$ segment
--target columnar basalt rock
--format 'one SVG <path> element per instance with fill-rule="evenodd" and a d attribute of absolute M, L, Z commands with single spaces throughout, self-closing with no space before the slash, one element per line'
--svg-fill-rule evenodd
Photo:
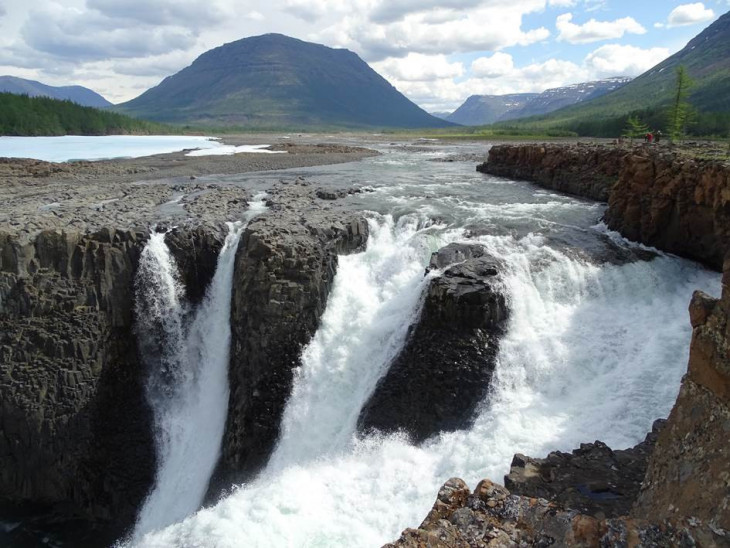
<path fill-rule="evenodd" d="M 498 345 L 508 314 L 506 300 L 499 286 L 499 263 L 480 245 L 450 244 L 432 255 L 429 270 L 444 269 L 443 274 L 430 280 L 420 317 L 410 332 L 406 343 L 364 407 L 359 418 L 359 428 L 364 431 L 375 430 L 383 432 L 405 431 L 415 441 L 419 442 L 441 431 L 450 431 L 468 426 L 478 405 L 486 395 L 494 368 Z"/>
<path fill-rule="evenodd" d="M 693 154 L 674 151 L 663 147 L 627 147 L 596 145 L 497 145 L 490 149 L 488 162 L 478 165 L 477 170 L 494 175 L 527 180 L 548 188 L 609 203 L 604 219 L 610 229 L 618 231 L 627 238 L 699 261 L 720 271 L 725 256 L 730 250 L 730 163 L 716 159 L 702 159 L 700 152 Z"/>
<path fill-rule="evenodd" d="M 36 236 L 0 233 L 0 432 L 0 504 L 58 507 L 106 525 L 119 533 L 133 523 L 137 512 L 152 483 L 156 467 L 151 413 L 145 398 L 146 369 L 139 359 L 134 326 L 134 278 L 140 254 L 148 236 L 147 230 L 117 230 L 108 227 L 89 234 L 56 230 L 40 231 Z M 190 230 L 180 229 L 168 235 L 168 242 L 179 259 L 184 279 L 206 286 L 213 274 L 222 240 L 220 229 L 197 227 Z"/>
<path fill-rule="evenodd" d="M 360 215 L 326 210 L 307 182 L 300 179 L 290 184 L 280 184 L 271 191 L 267 203 L 270 211 L 251 222 L 243 234 L 236 257 L 231 318 L 232 329 L 229 414 L 224 437 L 222 460 L 213 489 L 256 472 L 266 461 L 278 437 L 281 419 L 289 395 L 302 348 L 314 334 L 325 307 L 337 266 L 337 255 L 363 250 L 367 240 L 368 224 Z"/>
<path fill-rule="evenodd" d="M 135 268 L 145 236 L 143 232 L 104 229 L 92 235 L 49 230 L 27 239 L 7 233 L 0 235 L 0 429 L 0 496 L 5 503 L 70 504 L 82 515 L 129 525 L 152 480 L 155 460 L 151 436 L 150 415 L 144 397 L 144 385 L 133 332 L 133 283 Z"/>

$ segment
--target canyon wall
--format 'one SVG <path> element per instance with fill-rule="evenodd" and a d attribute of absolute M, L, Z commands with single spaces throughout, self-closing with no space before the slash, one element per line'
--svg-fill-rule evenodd
<path fill-rule="evenodd" d="M 702 151 L 676 151 L 667 147 L 641 146 L 629 147 L 586 145 L 548 145 L 526 144 L 522 145 L 500 145 L 490 148 L 488 161 L 478 166 L 478 170 L 489 174 L 531 181 L 548 188 L 584 197 L 609 202 L 604 219 L 608 227 L 635 241 L 702 262 L 718 270 L 722 269 L 724 257 L 730 250 L 730 163 L 717 159 L 702 159 Z"/>

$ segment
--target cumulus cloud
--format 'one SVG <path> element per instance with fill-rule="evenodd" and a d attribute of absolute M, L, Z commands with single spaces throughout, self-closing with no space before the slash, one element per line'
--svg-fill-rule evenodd
<path fill-rule="evenodd" d="M 579 25 L 572 22 L 573 15 L 570 12 L 557 17 L 556 24 L 559 34 L 557 39 L 560 41 L 566 41 L 572 44 L 581 44 L 610 39 L 621 38 L 625 33 L 640 34 L 644 34 L 647 30 L 631 17 L 626 17 L 610 21 L 599 21 L 591 19 L 583 25 Z"/>
<path fill-rule="evenodd" d="M 667 21 L 666 26 L 670 28 L 674 27 L 690 25 L 708 21 L 714 18 L 715 15 L 713 10 L 707 7 L 701 2 L 686 4 L 678 6 L 670 12 Z"/>
<path fill-rule="evenodd" d="M 467 10 L 473 9 L 484 3 L 484 0 L 403 0 L 396 2 L 389 0 L 380 0 L 376 5 L 370 14 L 371 20 L 378 23 L 390 23 L 401 19 L 410 14 L 426 12 L 435 9 Z"/>
<path fill-rule="evenodd" d="M 526 10 L 544 6 L 544 0 L 524 0 L 512 6 L 498 8 L 488 6 L 462 13 L 460 17 L 433 20 L 426 14 L 414 13 L 406 16 L 401 20 L 384 24 L 373 23 L 361 14 L 347 16 L 320 32 L 309 37 L 314 40 L 355 50 L 368 61 L 378 61 L 391 57 L 403 57 L 410 53 L 437 54 L 447 54 L 470 51 L 494 51 L 516 45 L 527 45 L 547 39 L 551 34 L 543 27 L 527 30 L 522 30 L 522 18 Z"/>
<path fill-rule="evenodd" d="M 373 68 L 381 74 L 386 74 L 395 80 L 412 82 L 425 81 L 431 81 L 439 79 L 451 79 L 462 76 L 465 70 L 461 62 L 450 63 L 444 55 L 428 55 L 412 53 L 403 58 L 392 58 L 373 64 Z"/>
<path fill-rule="evenodd" d="M 512 56 L 501 52 L 497 52 L 490 57 L 481 57 L 473 61 L 471 67 L 472 72 L 475 76 L 492 78 L 501 76 L 512 72 L 514 68 L 514 64 Z"/>
<path fill-rule="evenodd" d="M 648 70 L 662 61 L 669 56 L 669 49 L 660 47 L 645 49 L 628 45 L 610 44 L 600 47 L 589 54 L 585 59 L 584 64 L 591 74 L 598 78 L 614 76 L 636 76 Z"/>
<path fill-rule="evenodd" d="M 197 0 L 125 0 L 121 2 L 117 0 L 86 0 L 87 7 L 97 11 L 105 16 L 115 20 L 125 19 L 135 21 L 147 25 L 168 25 L 181 26 L 187 28 L 201 28 L 220 22 L 233 13 L 226 3 L 215 0 L 208 0 L 204 3 Z"/>

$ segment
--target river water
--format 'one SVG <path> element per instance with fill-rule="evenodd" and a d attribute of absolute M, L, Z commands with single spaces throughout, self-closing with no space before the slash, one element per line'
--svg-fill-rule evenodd
<path fill-rule="evenodd" d="M 641 441 L 655 419 L 668 415 L 687 364 L 690 329 L 686 308 L 694 289 L 719 294 L 720 276 L 691 262 L 641 248 L 606 230 L 599 222 L 605 206 L 543 190 L 528 183 L 497 178 L 475 172 L 475 161 L 434 162 L 455 153 L 483 153 L 484 145 L 443 145 L 420 143 L 414 147 L 378 144 L 383 155 L 355 163 L 261 174 L 201 178 L 200 182 L 216 180 L 263 190 L 273 181 L 302 175 L 319 186 L 338 188 L 356 186 L 366 191 L 345 199 L 348 207 L 367 211 L 371 234 L 366 251 L 342 258 L 319 330 L 305 349 L 283 420 L 281 437 L 268 465 L 255 480 L 235 488 L 216 505 L 197 511 L 181 521 L 179 514 L 155 518 L 169 526 L 145 534 L 147 526 L 129 543 L 140 546 L 267 547 L 377 546 L 397 538 L 404 528 L 418 525 L 429 510 L 441 485 L 452 476 L 462 477 L 473 488 L 482 477 L 501 481 L 516 451 L 540 457 L 553 450 L 571 450 L 581 443 L 600 439 L 614 448 L 624 448 Z M 504 265 L 501 279 L 512 313 L 501 345 L 492 386 L 471 429 L 442 434 L 416 447 L 400 436 L 359 438 L 354 427 L 360 410 L 404 342 L 410 325 L 418 316 L 421 293 L 428 282 L 423 273 L 431 253 L 450 242 L 479 241 Z"/>

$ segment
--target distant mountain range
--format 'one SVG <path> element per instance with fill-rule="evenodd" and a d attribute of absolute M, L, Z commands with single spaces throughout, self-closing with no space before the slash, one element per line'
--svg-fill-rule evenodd
<path fill-rule="evenodd" d="M 660 125 L 662 110 L 671 102 L 676 82 L 676 68 L 683 65 L 694 82 L 689 97 L 690 102 L 700 115 L 716 113 L 723 119 L 730 115 L 730 11 L 722 16 L 689 42 L 684 48 L 614 92 L 595 99 L 565 108 L 547 115 L 528 119 L 520 122 L 526 125 L 570 129 L 583 134 L 600 134 L 600 127 L 611 128 L 614 134 L 620 130 L 626 115 L 632 112 L 643 112 L 650 123 Z M 705 123 L 711 123 L 712 116 L 708 116 Z M 725 126 L 724 120 L 719 126 Z"/>
<path fill-rule="evenodd" d="M 325 126 L 358 128 L 375 127 L 426 128 L 451 126 L 448 122 L 432 116 L 410 101 L 353 52 L 302 41 L 278 34 L 266 34 L 229 43 L 204 53 L 189 66 L 138 97 L 117 107 L 122 112 L 157 121 L 220 125 L 238 125 L 252 127 L 300 127 Z"/>
<path fill-rule="evenodd" d="M 526 93 L 502 95 L 474 95 L 470 97 L 456 110 L 445 119 L 463 125 L 484 125 L 536 115 L 546 114 L 570 105 L 594 99 L 617 89 L 630 82 L 632 78 L 622 77 L 615 77 L 602 80 L 580 83 L 563 87 L 549 89 L 539 93 Z"/>
<path fill-rule="evenodd" d="M 35 81 L 12 76 L 0 76 L 0 92 L 6 92 L 16 94 L 23 94 L 32 97 L 43 96 L 61 100 L 69 100 L 83 106 L 89 106 L 99 108 L 111 106 L 112 104 L 99 94 L 87 88 L 76 85 L 56 87 L 47 85 L 40 82 Z"/>

